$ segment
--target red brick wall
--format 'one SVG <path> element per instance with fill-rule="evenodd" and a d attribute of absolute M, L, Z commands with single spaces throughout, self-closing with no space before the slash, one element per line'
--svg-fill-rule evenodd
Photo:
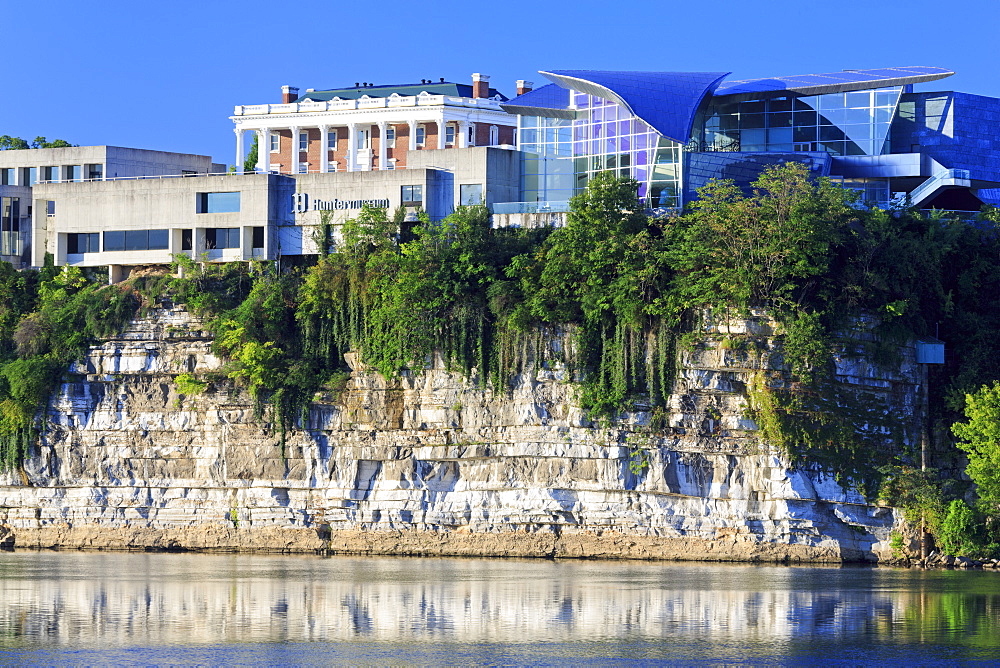
<path fill-rule="evenodd" d="M 279 130 L 271 132 L 280 136 L 280 150 L 276 153 L 271 153 L 271 165 L 280 164 L 282 173 L 293 173 L 299 161 L 308 161 L 310 171 L 319 171 L 321 161 L 321 152 L 327 148 L 321 144 L 321 131 L 317 128 L 301 128 L 299 132 L 307 132 L 309 138 L 308 151 L 299 153 L 297 149 L 297 137 L 291 137 L 291 130 Z M 386 157 L 396 159 L 395 167 L 402 168 L 406 167 L 410 141 L 410 130 L 408 124 L 393 124 L 396 131 L 395 144 L 394 148 L 387 148 Z M 330 133 L 337 132 L 336 149 L 328 152 L 329 163 L 338 162 L 338 171 L 345 171 L 349 147 L 349 132 L 346 126 L 330 128 Z M 425 130 L 425 144 L 417 150 L 438 149 L 439 128 L 437 123 L 429 122 L 421 124 Z M 378 163 L 379 146 L 382 140 L 379 134 L 377 125 L 365 126 L 369 129 L 371 140 L 370 145 L 373 152 L 373 167 L 377 169 L 381 167 Z M 475 123 L 475 146 L 490 146 L 489 137 L 490 123 Z M 516 130 L 514 126 L 499 125 L 499 144 L 513 144 Z M 456 141 L 455 148 L 460 144 Z"/>

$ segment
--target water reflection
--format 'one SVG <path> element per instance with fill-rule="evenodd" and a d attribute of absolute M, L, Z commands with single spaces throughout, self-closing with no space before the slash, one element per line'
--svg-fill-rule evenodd
<path fill-rule="evenodd" d="M 807 641 L 919 643 L 933 641 L 993 651 L 1000 647 L 1000 574 L 984 572 L 927 572 L 886 569 L 760 567 L 616 562 L 566 562 L 439 559 L 336 558 L 169 554 L 16 553 L 0 555 L 0 647 L 93 647 L 292 642 L 491 643 L 590 643 L 655 642 L 671 639 L 758 648 L 757 654 Z"/>

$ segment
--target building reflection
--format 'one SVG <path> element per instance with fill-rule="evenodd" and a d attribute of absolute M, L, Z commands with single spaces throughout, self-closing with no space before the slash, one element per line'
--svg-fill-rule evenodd
<path fill-rule="evenodd" d="M 765 644 L 812 637 L 906 637 L 928 629 L 969 639 L 996 637 L 1000 626 L 1000 576 L 990 573 L 923 573 L 914 571 L 660 564 L 426 559 L 383 559 L 184 555 L 28 553 L 0 554 L 0 634 L 4 646 L 43 644 L 69 646 L 245 642 L 386 641 L 481 642 L 602 641 L 669 638 L 678 634 L 714 642 L 730 640 Z"/>

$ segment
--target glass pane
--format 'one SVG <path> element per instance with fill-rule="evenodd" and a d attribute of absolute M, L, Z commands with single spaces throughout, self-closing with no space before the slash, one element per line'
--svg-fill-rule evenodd
<path fill-rule="evenodd" d="M 845 106 L 854 108 L 865 107 L 869 107 L 871 104 L 871 91 L 859 91 L 857 92 L 850 92 L 846 93 L 846 104 Z"/>
<path fill-rule="evenodd" d="M 205 193 L 205 201 L 203 213 L 231 213 L 240 211 L 240 192 L 218 192 L 216 193 Z"/>
<path fill-rule="evenodd" d="M 817 125 L 817 116 L 816 112 L 812 110 L 804 111 L 797 111 L 794 114 L 794 125 L 798 126 L 809 125 Z"/>
<path fill-rule="evenodd" d="M 792 107 L 792 100 L 787 98 L 782 99 L 773 99 L 769 101 L 768 109 L 772 112 L 780 112 L 791 111 Z"/>
<path fill-rule="evenodd" d="M 168 247 L 168 231 L 164 229 L 162 230 L 149 230 L 148 235 L 148 248 L 152 250 L 166 250 Z"/>
<path fill-rule="evenodd" d="M 789 112 L 781 112 L 779 113 L 773 113 L 768 115 L 768 121 L 769 127 L 786 127 L 792 125 L 792 114 Z"/>
<path fill-rule="evenodd" d="M 127 230 L 125 233 L 125 250 L 131 251 L 142 250 L 146 250 L 148 247 L 148 234 L 146 230 Z"/>
<path fill-rule="evenodd" d="M 872 120 L 871 111 L 867 108 L 860 108 L 856 109 L 850 109 L 846 111 L 846 122 L 851 124 L 864 123 L 870 123 Z"/>
<path fill-rule="evenodd" d="M 125 250 L 125 233 L 122 231 L 106 231 L 104 234 L 104 251 L 121 251 Z"/>

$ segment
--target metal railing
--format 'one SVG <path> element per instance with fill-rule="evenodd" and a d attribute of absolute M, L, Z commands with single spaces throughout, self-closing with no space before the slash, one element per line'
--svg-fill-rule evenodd
<path fill-rule="evenodd" d="M 492 205 L 493 213 L 498 214 L 548 213 L 560 213 L 569 211 L 569 201 L 547 201 L 543 202 L 514 202 L 496 203 Z"/>
<path fill-rule="evenodd" d="M 918 204 L 934 193 L 938 188 L 953 185 L 962 185 L 967 186 L 970 179 L 970 174 L 969 170 L 961 169 L 946 169 L 932 176 L 909 193 L 909 201 L 914 204 Z"/>
<path fill-rule="evenodd" d="M 310 113 L 326 111 L 425 106 L 442 106 L 483 107 L 500 111 L 500 102 L 490 98 L 468 98 L 439 95 L 429 95 L 425 96 L 399 96 L 395 97 L 341 100 L 295 102 L 278 104 L 241 105 L 234 106 L 234 116 L 261 115 L 295 113 Z"/>

